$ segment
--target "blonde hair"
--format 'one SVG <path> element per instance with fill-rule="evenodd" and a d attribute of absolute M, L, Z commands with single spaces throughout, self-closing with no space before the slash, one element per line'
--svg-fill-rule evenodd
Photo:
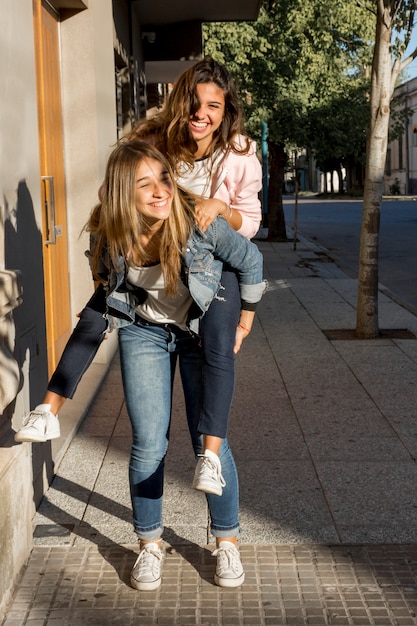
<path fill-rule="evenodd" d="M 159 255 L 165 282 L 166 294 L 175 294 L 180 276 L 182 255 L 187 241 L 193 229 L 193 197 L 189 194 L 178 190 L 169 164 L 163 155 L 154 147 L 142 141 L 130 141 L 122 140 L 113 151 L 108 159 L 105 177 L 101 190 L 101 202 L 93 210 L 86 228 L 93 234 L 95 242 L 91 264 L 94 278 L 102 281 L 99 271 L 103 249 L 106 249 L 111 262 L 115 265 L 120 254 L 126 259 L 137 256 L 144 262 L 150 259 L 140 240 L 140 235 L 144 232 L 146 224 L 144 216 L 137 210 L 135 199 L 137 167 L 143 159 L 152 159 L 161 162 L 168 173 L 172 187 L 172 204 L 169 216 L 162 224 L 160 242 Z"/>
<path fill-rule="evenodd" d="M 243 114 L 236 88 L 230 74 L 224 66 L 209 57 L 205 57 L 182 73 L 176 82 L 163 109 L 151 119 L 139 121 L 129 134 L 130 138 L 143 139 L 156 145 L 169 159 L 175 172 L 181 162 L 193 165 L 197 144 L 190 133 L 189 126 L 190 117 L 198 110 L 197 84 L 215 83 L 223 92 L 225 101 L 224 117 L 219 129 L 215 132 L 210 150 L 211 154 L 217 149 L 228 150 L 241 154 L 247 154 L 250 149 L 250 141 L 246 136 L 243 147 L 237 140 L 237 135 L 244 134 L 243 121 Z"/>

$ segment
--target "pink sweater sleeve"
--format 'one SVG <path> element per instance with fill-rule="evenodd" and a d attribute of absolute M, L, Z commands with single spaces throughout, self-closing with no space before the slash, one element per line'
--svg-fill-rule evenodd
<path fill-rule="evenodd" d="M 222 171 L 220 174 L 224 180 L 213 196 L 225 202 L 234 209 L 239 210 L 242 216 L 242 224 L 238 232 L 244 236 L 250 239 L 258 232 L 260 225 L 262 216 L 261 207 L 259 196 L 262 186 L 262 168 L 256 153 L 255 143 L 251 142 L 251 151 L 245 155 L 241 155 L 230 151 L 224 161 Z"/>

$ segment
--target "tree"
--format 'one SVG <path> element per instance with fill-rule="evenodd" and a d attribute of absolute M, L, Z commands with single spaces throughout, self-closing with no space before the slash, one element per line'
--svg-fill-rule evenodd
<path fill-rule="evenodd" d="M 344 168 L 346 173 L 346 193 L 354 193 L 362 190 L 364 176 L 367 128 L 369 124 L 369 86 L 361 80 L 347 82 L 343 93 L 334 97 L 329 101 L 312 109 L 309 114 L 309 138 L 310 146 L 316 162 L 321 171 L 333 173 L 335 170 L 339 176 L 339 193 L 344 193 L 344 186 L 341 180 L 341 169 Z"/>
<path fill-rule="evenodd" d="M 376 338 L 379 334 L 378 311 L 378 254 L 380 214 L 388 139 L 391 103 L 396 82 L 400 73 L 417 55 L 417 48 L 410 56 L 402 59 L 411 35 L 417 2 L 402 0 L 369 0 L 357 3 L 376 17 L 375 36 L 372 65 L 370 104 L 370 125 L 367 146 L 367 153 L 360 246 L 356 335 L 361 338 Z"/>
<path fill-rule="evenodd" d="M 346 84 L 355 79 L 355 72 L 361 63 L 360 58 L 368 52 L 367 24 L 371 21 L 358 18 L 356 0 L 308 0 L 265 0 L 258 19 L 251 23 L 218 23 L 204 25 L 205 53 L 226 64 L 236 79 L 245 98 L 245 107 L 248 129 L 251 135 L 259 139 L 262 121 L 268 123 L 268 139 L 270 174 L 270 181 L 268 205 L 268 228 L 270 240 L 286 240 L 286 232 L 282 201 L 282 191 L 284 171 L 289 151 L 296 147 L 309 147 L 309 113 L 346 91 Z"/>

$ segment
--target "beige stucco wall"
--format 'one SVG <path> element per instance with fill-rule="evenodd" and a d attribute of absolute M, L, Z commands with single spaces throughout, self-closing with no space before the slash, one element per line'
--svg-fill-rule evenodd
<path fill-rule="evenodd" d="M 0 269 L 13 270 L 9 254 L 11 246 L 25 226 L 22 222 L 23 216 L 18 213 L 18 189 L 24 187 L 26 191 L 27 207 L 32 203 L 33 213 L 27 218 L 33 221 L 32 226 L 36 232 L 40 222 L 38 141 L 33 32 L 32 0 L 3 0 L 0 45 L 0 117 L 1 130 L 0 161 Z M 30 520 L 35 510 L 32 493 L 32 461 L 29 447 L 11 445 L 8 429 L 13 413 L 29 404 L 29 394 L 25 381 L 18 380 L 17 387 L 23 386 L 15 406 L 2 407 L 3 419 L 3 433 L 0 452 L 0 615 L 14 581 L 30 550 L 32 537 Z M 27 360 L 23 354 L 24 363 L 19 363 L 19 371 L 27 369 Z M 12 309 L 9 319 L 13 325 L 13 315 L 19 309 Z M 12 357 L 14 366 L 19 359 L 14 353 Z M 13 386 L 13 396 L 17 390 L 13 383 L 7 382 Z"/>
<path fill-rule="evenodd" d="M 29 554 L 32 544 L 32 518 L 37 505 L 61 458 L 82 414 L 116 348 L 116 336 L 104 344 L 80 395 L 66 405 L 61 422 L 62 437 L 51 444 L 16 444 L 13 439 L 14 430 L 21 424 L 22 417 L 41 400 L 47 384 L 41 229 L 40 178 L 32 0 L 1 0 L 0 55 L 0 240 L 0 317 L 3 330 L 7 325 L 7 332 L 0 335 L 0 364 L 7 358 L 7 367 L 0 371 L 0 397 L 7 397 L 0 411 L 0 620 L 19 572 Z M 110 148 L 116 139 L 116 118 L 114 72 L 112 0 L 87 0 L 88 8 L 63 19 L 60 25 L 64 138 L 64 153 L 69 244 L 68 251 L 72 317 L 75 325 L 76 315 L 91 295 L 93 286 L 84 250 L 87 246 L 87 237 L 79 234 L 97 197 L 97 189 L 103 177 L 105 164 Z M 20 270 L 23 287 L 23 303 L 19 306 L 20 283 L 12 270 Z M 7 394 L 1 394 L 2 381 L 7 388 Z M 4 297 L 7 283 L 8 297 Z"/>
<path fill-rule="evenodd" d="M 107 157 L 117 138 L 114 66 L 112 0 L 89 0 L 88 9 L 77 14 L 61 23 L 62 88 L 67 207 L 68 218 L 70 283 L 72 298 L 72 314 L 75 324 L 77 315 L 92 294 L 93 286 L 87 260 L 84 253 L 88 245 L 88 234 L 80 235 L 91 210 L 97 201 L 97 191 L 103 179 Z M 96 358 L 97 362 L 106 362 L 114 350 L 115 336 L 104 342 Z"/>

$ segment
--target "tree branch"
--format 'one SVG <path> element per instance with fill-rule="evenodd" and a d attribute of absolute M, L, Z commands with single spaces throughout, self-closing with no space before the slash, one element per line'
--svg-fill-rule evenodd
<path fill-rule="evenodd" d="M 410 10 L 407 29 L 406 30 L 406 34 L 404 38 L 405 48 L 408 46 L 409 41 L 410 41 L 414 23 L 414 17 L 415 11 L 414 9 L 410 9 Z"/>
<path fill-rule="evenodd" d="M 381 17 L 384 16 L 385 11 L 384 0 L 377 0 L 376 4 L 377 4 L 378 9 L 377 9 L 381 15 Z"/>
<path fill-rule="evenodd" d="M 391 87 L 390 85 L 391 93 L 391 98 L 392 98 L 395 88 L 398 76 L 403 68 L 402 63 L 398 58 L 394 63 L 393 66 L 391 76 Z"/>
<path fill-rule="evenodd" d="M 376 11 L 372 9 L 368 5 L 364 3 L 360 0 L 356 0 L 358 1 L 356 2 L 357 6 L 363 9 L 364 9 L 373 15 L 376 15 Z"/>
<path fill-rule="evenodd" d="M 412 53 L 406 58 L 401 61 L 400 67 L 400 71 L 404 70 L 417 56 L 417 46 Z"/>

